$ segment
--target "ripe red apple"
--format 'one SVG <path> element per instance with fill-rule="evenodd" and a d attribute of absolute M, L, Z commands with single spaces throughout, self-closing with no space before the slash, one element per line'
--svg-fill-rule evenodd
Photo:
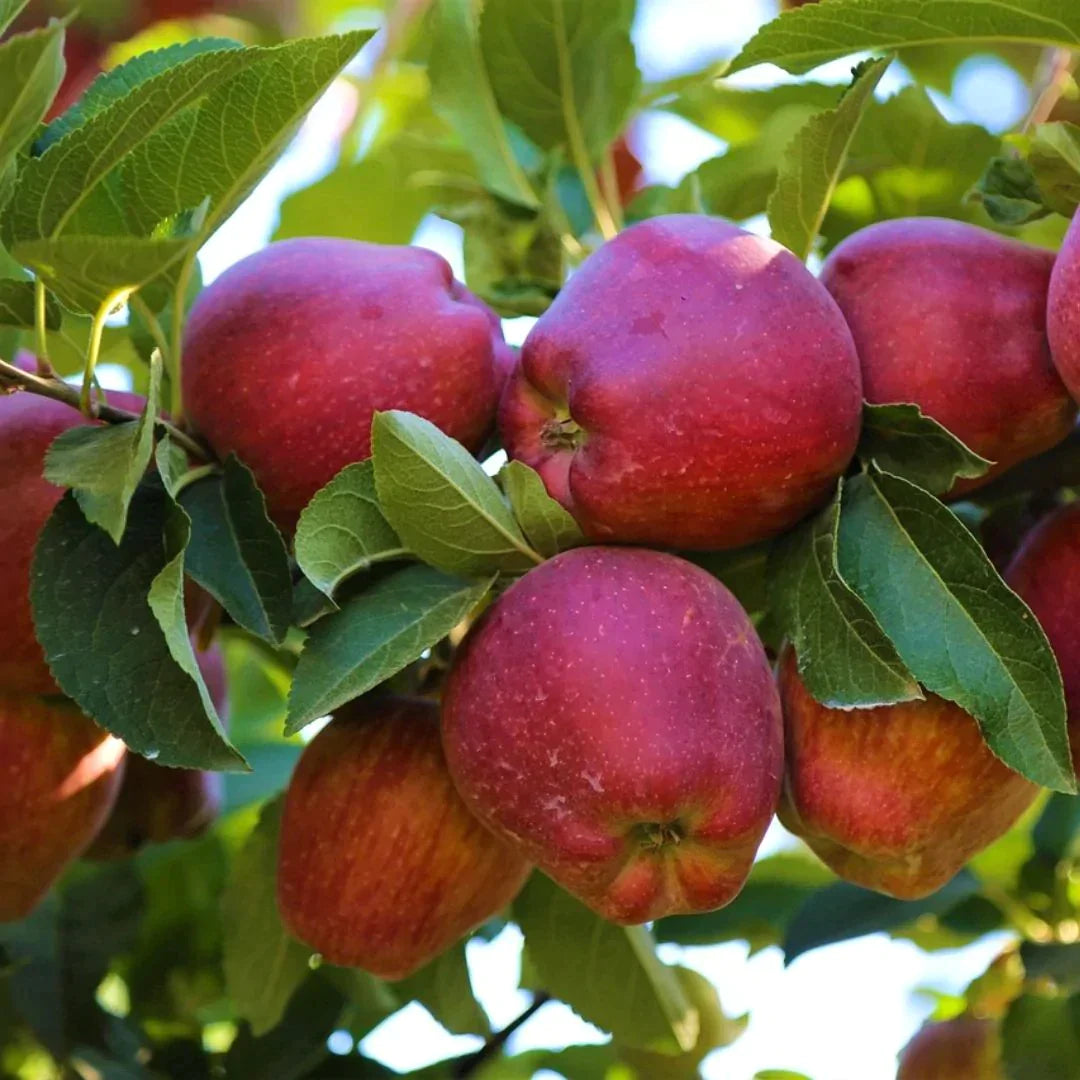
<path fill-rule="evenodd" d="M 108 860 L 130 857 L 146 845 L 200 836 L 220 813 L 223 798 L 222 774 L 191 769 L 163 767 L 136 754 L 129 754 L 123 781 L 112 812 L 85 854 L 88 858 Z M 227 718 L 227 689 L 224 659 L 220 646 L 214 644 L 210 649 L 196 653 L 196 659 L 216 708 L 223 721 Z"/>
<path fill-rule="evenodd" d="M 202 292 L 191 311 L 184 340 L 183 391 L 190 418 L 220 455 L 234 452 L 254 471 L 275 521 L 289 533 L 310 497 L 346 465 L 370 457 L 370 422 L 375 410 L 400 409 L 420 414 L 469 447 L 478 449 L 491 426 L 509 355 L 495 315 L 453 279 L 449 265 L 437 254 L 418 248 L 385 246 L 331 238 L 305 238 L 277 242 L 238 263 Z"/>
<path fill-rule="evenodd" d="M 23 391 L 0 397 L 0 506 L 17 508 L 17 512 L 0 513 L 0 690 L 42 694 L 59 693 L 34 634 L 30 600 L 30 568 L 37 536 L 64 490 L 43 479 L 44 458 L 49 445 L 58 434 L 87 420 L 81 413 L 65 404 Z M 109 394 L 110 403 L 136 412 L 145 404 L 137 395 Z"/>
<path fill-rule="evenodd" d="M 35 907 L 68 864 L 85 849 L 107 816 L 120 786 L 125 754 L 124 744 L 98 727 L 69 702 L 26 695 L 0 694 L 0 922 L 24 918 Z"/>
<path fill-rule="evenodd" d="M 1050 281 L 1047 303 L 1047 329 L 1050 347 L 1055 365 L 1074 398 L 1080 401 L 1080 214 L 1075 214 L 1055 261 Z"/>
<path fill-rule="evenodd" d="M 531 331 L 500 408 L 500 425 L 508 452 L 539 471 L 550 494 L 572 512 L 591 538 L 691 548 L 734 548 L 781 532 L 824 500 L 852 456 L 859 434 L 862 398 L 858 362 L 850 334 L 833 300 L 798 260 L 781 246 L 711 217 L 670 214 L 631 226 L 590 256 Z"/>
<path fill-rule="evenodd" d="M 1064 686 L 1068 713 L 1068 728 L 1074 769 L 1080 769 L 1080 619 L 1076 616 L 1080 602 L 1080 503 L 1073 502 L 1050 514 L 1026 535 L 1006 572 L 1006 581 L 1031 608 L 1046 634 L 1060 667 Z"/>
<path fill-rule="evenodd" d="M 389 980 L 407 977 L 506 905 L 518 892 L 531 868 L 517 853 L 489 832 L 469 813 L 451 783 L 440 742 L 437 705 L 423 699 L 359 699 L 344 707 L 304 751 L 288 787 L 283 815 L 278 870 L 278 902 L 283 919 L 294 934 L 334 964 L 359 967 Z"/>
<path fill-rule="evenodd" d="M 443 695 L 443 739 L 452 776 L 469 808 L 560 884 L 604 917 L 620 923 L 638 923 L 672 914 L 710 910 L 729 902 L 740 890 L 776 804 L 782 770 L 782 730 L 777 693 L 767 659 L 750 621 L 731 594 L 706 571 L 671 555 L 639 549 L 588 547 L 565 552 L 527 574 L 496 601 L 459 649 Z"/>
<path fill-rule="evenodd" d="M 1001 1050 L 998 1026 L 994 1021 L 970 1016 L 960 1016 L 950 1020 L 925 1024 L 901 1052 L 897 1080 L 1006 1080 L 1001 1063 Z"/>
<path fill-rule="evenodd" d="M 983 740 L 975 719 L 956 705 L 930 693 L 925 700 L 867 709 L 829 709 L 814 700 L 798 675 L 795 655 L 789 646 L 779 660 L 779 680 L 786 735 L 785 783 L 779 813 L 782 824 L 805 841 L 836 874 L 858 885 L 902 899 L 916 899 L 939 889 L 976 853 L 1007 830 L 1035 798 L 1038 789 L 995 757 Z"/>
<path fill-rule="evenodd" d="M 914 402 L 976 452 L 997 464 L 985 477 L 957 482 L 953 494 L 973 489 L 1019 462 L 1053 446 L 1071 432 L 1077 410 L 1052 362 L 1046 332 L 1046 300 L 1054 254 L 964 223 L 932 218 L 889 220 L 867 227 L 843 241 L 827 259 L 820 276 L 846 316 L 860 356 L 866 400 L 872 403 Z"/>

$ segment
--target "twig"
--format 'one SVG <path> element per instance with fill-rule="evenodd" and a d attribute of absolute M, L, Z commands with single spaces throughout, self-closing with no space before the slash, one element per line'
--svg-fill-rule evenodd
<path fill-rule="evenodd" d="M 75 409 L 80 409 L 80 390 L 57 378 L 46 378 L 21 369 L 6 361 L 0 359 L 0 391 L 15 389 L 31 393 L 64 403 Z M 157 417 L 155 421 L 156 426 L 166 432 L 179 445 L 191 455 L 202 461 L 213 461 L 214 457 L 208 448 L 163 418 Z M 106 404 L 95 402 L 93 406 L 93 417 L 111 424 L 127 422 L 140 419 L 138 414 Z"/>
<path fill-rule="evenodd" d="M 1021 133 L 1026 133 L 1037 125 L 1047 121 L 1072 78 L 1072 74 L 1077 62 L 1077 55 L 1070 49 L 1064 48 L 1047 49 L 1039 65 L 1040 75 L 1036 89 L 1035 100 L 1021 127 Z"/>
<path fill-rule="evenodd" d="M 551 1000 L 551 996 L 542 990 L 535 994 L 532 1002 L 528 1008 L 508 1025 L 492 1035 L 476 1053 L 460 1061 L 452 1072 L 453 1080 L 464 1080 L 475 1075 L 478 1070 L 501 1051 L 511 1036 L 545 1005 Z"/>

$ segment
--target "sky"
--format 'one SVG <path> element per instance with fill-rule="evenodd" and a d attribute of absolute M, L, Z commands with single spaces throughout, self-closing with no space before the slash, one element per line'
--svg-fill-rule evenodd
<path fill-rule="evenodd" d="M 807 953 L 785 970 L 780 950 L 771 947 L 750 958 L 743 943 L 688 949 L 663 945 L 662 958 L 699 969 L 715 983 L 728 1014 L 750 1013 L 749 1028 L 738 1042 L 708 1058 L 702 1072 L 711 1080 L 748 1080 L 760 1069 L 794 1069 L 816 1080 L 891 1080 L 895 1075 L 896 1055 L 934 1005 L 922 988 L 954 994 L 984 970 L 1008 938 L 996 934 L 969 948 L 926 954 L 911 943 L 876 935 Z M 775 0 L 640 0 L 635 39 L 645 79 L 663 78 L 732 54 L 775 10 Z M 200 257 L 207 282 L 234 262 L 264 245 L 273 230 L 278 204 L 287 193 L 310 182 L 333 165 L 331 138 L 349 88 L 339 85 L 318 104 L 289 152 L 248 200 L 205 247 Z M 450 1036 L 415 1003 L 387 1020 L 361 1043 L 364 1052 L 403 1072 L 478 1047 L 478 1038 Z M 951 101 L 935 98 L 950 120 L 975 120 L 995 130 L 1006 130 L 1022 116 L 1026 103 L 1023 85 L 1008 68 L 990 60 L 967 64 Z M 476 992 L 496 1028 L 506 1025 L 528 1005 L 529 997 L 516 990 L 521 938 L 512 926 L 489 944 L 474 940 L 467 949 Z M 724 144 L 674 116 L 648 115 L 637 130 L 651 181 L 673 183 L 700 162 L 722 150 Z M 511 1039 L 509 1051 L 603 1041 L 605 1037 L 559 1003 L 546 1006 Z M 414 241 L 441 252 L 462 277 L 460 231 L 453 225 L 430 218 L 423 224 Z M 735 77 L 740 85 L 768 85 L 790 78 L 774 68 L 758 68 Z M 812 73 L 822 81 L 846 81 L 852 61 L 846 60 Z M 894 63 L 877 92 L 885 97 L 905 83 L 904 70 Z M 764 855 L 781 849 L 792 840 L 775 824 L 761 850 Z M 519 344 L 532 321 L 520 319 L 506 324 L 508 339 Z M 330 1044 L 339 1052 L 351 1048 L 351 1037 L 341 1032 Z"/>

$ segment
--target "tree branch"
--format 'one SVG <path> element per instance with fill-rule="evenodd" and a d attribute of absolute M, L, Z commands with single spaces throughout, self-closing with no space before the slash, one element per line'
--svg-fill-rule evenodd
<path fill-rule="evenodd" d="M 45 377 L 24 370 L 0 358 L 0 393 L 15 391 L 27 392 L 55 400 L 80 411 L 80 394 L 79 390 L 60 379 Z M 158 428 L 164 431 L 180 446 L 191 455 L 201 461 L 211 462 L 215 460 L 214 456 L 206 446 L 161 417 L 157 417 L 154 422 Z M 138 414 L 103 403 L 94 402 L 92 416 L 109 424 L 122 423 L 140 419 Z"/>
<path fill-rule="evenodd" d="M 1033 104 L 1021 128 L 1021 133 L 1026 133 L 1037 125 L 1048 121 L 1055 107 L 1072 78 L 1072 74 L 1078 59 L 1071 49 L 1063 48 L 1046 49 L 1040 64 L 1040 69 L 1035 88 L 1035 96 Z"/>
<path fill-rule="evenodd" d="M 464 1080 L 475 1075 L 478 1070 L 500 1052 L 513 1034 L 519 1029 L 547 1003 L 551 1000 L 551 996 L 543 991 L 537 991 L 529 1007 L 506 1027 L 493 1034 L 477 1052 L 461 1060 L 454 1069 L 452 1074 L 453 1080 Z"/>

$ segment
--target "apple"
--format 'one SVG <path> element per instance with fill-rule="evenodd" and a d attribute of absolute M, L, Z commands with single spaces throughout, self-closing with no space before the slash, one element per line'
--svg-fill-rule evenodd
<path fill-rule="evenodd" d="M 926 1023 L 901 1051 L 897 1080 L 1006 1080 L 1001 1063 L 1001 1050 L 998 1024 L 991 1020 L 962 1015 L 946 1021 Z"/>
<path fill-rule="evenodd" d="M 1047 295 L 1054 254 L 961 222 L 932 218 L 883 221 L 861 230 L 840 243 L 825 262 L 820 279 L 836 299 L 850 326 L 861 360 L 865 398 L 872 403 L 913 402 L 979 454 L 996 464 L 985 476 L 956 482 L 952 495 L 974 489 L 1019 462 L 1047 450 L 1068 435 L 1076 419 L 1076 407 L 1051 360 L 1046 330 Z"/>
<path fill-rule="evenodd" d="M 109 860 L 130 857 L 146 845 L 196 837 L 204 833 L 219 813 L 223 800 L 223 782 L 221 774 L 190 769 L 164 767 L 138 755 L 129 754 L 124 778 L 112 812 L 85 854 L 89 859 Z M 210 649 L 196 653 L 196 659 L 220 717 L 226 721 L 228 700 L 224 659 L 221 647 L 215 644 Z"/>
<path fill-rule="evenodd" d="M 738 547 L 782 532 L 826 499 L 851 458 L 859 435 L 862 398 L 858 362 L 851 336 L 835 303 L 795 256 L 777 244 L 714 218 L 688 214 L 656 217 L 628 228 L 587 258 L 530 333 L 500 406 L 500 426 L 507 451 L 540 472 L 549 493 L 572 513 L 592 539 L 703 549 Z"/>
<path fill-rule="evenodd" d="M 70 702 L 27 695 L 4 693 L 0 695 L 0 922 L 21 919 L 30 913 L 66 867 L 86 848 L 107 816 L 119 789 L 125 757 L 124 743 L 100 729 Z"/>
<path fill-rule="evenodd" d="M 453 279 L 449 265 L 437 254 L 420 248 L 387 246 L 333 238 L 304 238 L 278 242 L 237 263 L 201 293 L 190 312 L 183 345 L 183 393 L 188 416 L 219 455 L 234 453 L 254 471 L 274 519 L 285 532 L 292 532 L 299 513 L 314 494 L 346 465 L 370 457 L 370 423 L 375 410 L 400 409 L 420 414 L 472 449 L 479 449 L 490 429 L 510 356 L 494 313 Z"/>
<path fill-rule="evenodd" d="M 795 652 L 787 646 L 779 660 L 779 681 L 786 736 L 785 785 L 778 816 L 787 829 L 800 837 L 839 876 L 857 885 L 905 900 L 927 896 L 949 881 L 973 855 L 1005 832 L 1035 798 L 1039 789 L 997 759 L 984 742 L 975 719 L 955 704 L 928 692 L 924 700 L 864 709 L 833 709 L 815 702 L 798 674 Z"/>
<path fill-rule="evenodd" d="M 1077 619 L 1077 607 L 1080 603 L 1080 503 L 1075 502 L 1062 507 L 1046 517 L 1026 535 L 1006 571 L 1005 580 L 1031 608 L 1046 634 L 1060 667 L 1067 703 L 1069 736 L 1074 770 L 1080 769 L 1080 624 Z"/>
<path fill-rule="evenodd" d="M 277 882 L 279 910 L 288 929 L 333 964 L 359 967 L 385 979 L 401 979 L 417 970 L 509 903 L 521 888 L 531 868 L 522 857 L 488 831 L 467 810 L 450 781 L 440 740 L 437 705 L 422 699 L 364 697 L 344 706 L 303 752 L 287 789 L 282 822 Z"/>
<path fill-rule="evenodd" d="M 86 421 L 86 417 L 68 405 L 23 391 L 0 397 L 0 505 L 17 508 L 17 513 L 0 514 L 0 691 L 48 694 L 59 692 L 46 664 L 42 650 L 35 637 L 30 602 L 30 567 L 38 534 L 64 491 L 42 478 L 46 451 L 57 434 Z M 109 403 L 134 411 L 142 411 L 144 399 L 132 394 L 109 393 Z M 28 363 L 28 354 L 19 354 L 19 363 Z"/>
<path fill-rule="evenodd" d="M 721 907 L 739 892 L 776 806 L 782 770 L 782 728 L 777 691 L 763 647 L 739 603 L 712 575 L 676 556 L 640 549 L 588 547 L 564 552 L 525 575 L 495 602 L 458 650 L 443 696 L 443 739 L 452 776 L 470 809 L 569 892 L 607 919 L 625 924 Z"/>
<path fill-rule="evenodd" d="M 1047 302 L 1047 329 L 1050 347 L 1055 365 L 1074 398 L 1080 401 L 1080 213 L 1073 217 L 1055 261 L 1050 280 Z"/>

